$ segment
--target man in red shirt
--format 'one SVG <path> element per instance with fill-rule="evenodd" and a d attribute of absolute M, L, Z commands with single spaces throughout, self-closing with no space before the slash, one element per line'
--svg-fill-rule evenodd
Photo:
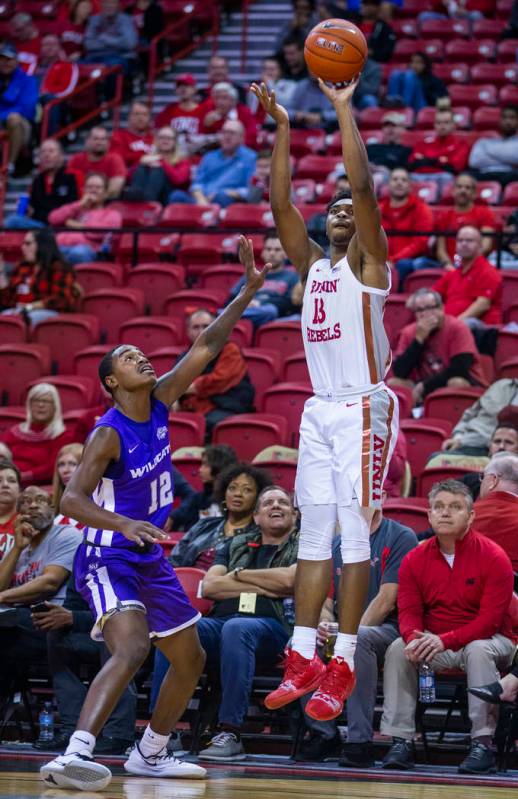
<path fill-rule="evenodd" d="M 68 164 L 68 171 L 79 173 L 84 178 L 91 172 L 104 174 L 108 180 L 107 193 L 107 199 L 114 199 L 118 198 L 126 181 L 127 169 L 120 155 L 108 152 L 109 148 L 109 136 L 107 131 L 99 125 L 92 128 L 85 142 L 85 150 L 72 156 Z"/>
<path fill-rule="evenodd" d="M 151 153 L 153 148 L 153 133 L 151 127 L 151 117 L 150 110 L 146 103 L 136 100 L 131 104 L 128 116 L 128 123 L 125 129 L 120 128 L 114 131 L 111 138 L 109 154 L 118 154 L 131 174 L 137 166 L 143 155 Z"/>
<path fill-rule="evenodd" d="M 467 167 L 470 147 L 468 142 L 455 135 L 455 122 L 453 113 L 451 109 L 438 109 L 435 114 L 434 127 L 435 133 L 429 136 L 425 136 L 421 142 L 415 145 L 409 159 L 409 167 L 421 180 L 446 173 L 446 177 L 449 182 L 451 173 L 457 173 Z"/>
<path fill-rule="evenodd" d="M 429 521 L 435 535 L 407 554 L 401 564 L 399 575 L 398 608 L 401 636 L 387 649 L 384 668 L 384 705 L 380 732 L 393 737 L 393 744 L 382 762 L 382 768 L 410 769 L 414 766 L 413 747 L 418 681 L 418 666 L 425 661 L 433 670 L 460 669 L 466 672 L 468 686 L 486 685 L 499 679 L 498 668 L 509 666 L 515 650 L 510 609 L 513 596 L 513 570 L 509 558 L 502 548 L 472 528 L 474 518 L 472 498 L 467 487 L 458 481 L 447 480 L 435 484 L 430 493 Z M 485 774 L 496 771 L 491 741 L 496 728 L 497 708 L 470 695 L 468 701 L 472 743 L 470 751 L 458 768 L 461 773 Z"/>
<path fill-rule="evenodd" d="M 453 189 L 453 205 L 438 214 L 435 224 L 435 231 L 453 231 L 457 233 L 462 226 L 471 225 L 483 232 L 482 250 L 484 255 L 489 255 L 494 245 L 491 234 L 497 227 L 497 221 L 492 209 L 483 202 L 477 202 L 477 182 L 469 173 L 461 173 L 456 177 Z M 452 267 L 455 253 L 455 237 L 439 235 L 437 239 L 437 257 L 440 264 L 447 267 Z"/>
<path fill-rule="evenodd" d="M 400 284 L 404 281 L 405 277 L 416 269 L 426 268 L 429 260 L 426 255 L 428 251 L 428 235 L 414 236 L 398 236 L 394 233 L 398 231 L 408 233 L 412 231 L 433 232 L 433 214 L 428 204 L 411 192 L 411 183 L 407 169 L 397 168 L 391 172 L 388 184 L 388 196 L 380 200 L 379 205 L 381 213 L 383 229 L 388 232 L 389 253 L 389 260 L 395 265 L 400 277 Z"/>
<path fill-rule="evenodd" d="M 17 504 L 21 489 L 21 475 L 17 467 L 8 459 L 0 458 L 0 561 L 7 555 L 14 543 L 14 523 L 17 516 Z"/>
<path fill-rule="evenodd" d="M 499 325 L 502 321 L 502 278 L 500 274 L 482 254 L 482 237 L 479 230 L 471 226 L 464 226 L 459 231 L 456 238 L 456 251 L 455 260 L 456 268 L 447 271 L 431 287 L 440 294 L 444 302 L 446 312 L 463 320 L 473 329 L 491 325 Z"/>
<path fill-rule="evenodd" d="M 176 93 L 178 100 L 166 106 L 158 115 L 155 120 L 155 128 L 159 128 L 169 125 L 181 135 L 181 140 L 187 145 L 196 143 L 196 137 L 200 135 L 202 121 L 205 114 L 204 104 L 198 102 L 196 80 L 191 74 L 181 74 L 176 79 Z"/>
<path fill-rule="evenodd" d="M 9 22 L 9 38 L 17 48 L 19 64 L 26 74 L 33 75 L 35 71 L 40 54 L 41 42 L 41 37 L 39 31 L 35 26 L 31 14 L 20 12 L 14 15 Z"/>
<path fill-rule="evenodd" d="M 488 387 L 472 333 L 463 321 L 445 313 L 441 297 L 436 291 L 426 288 L 420 288 L 409 298 L 408 305 L 415 314 L 416 321 L 404 327 L 400 332 L 393 360 L 393 370 L 395 377 L 389 380 L 390 385 L 403 385 L 412 388 L 414 405 L 421 405 L 427 394 L 438 388 L 447 387 L 468 387 L 474 385 Z"/>
<path fill-rule="evenodd" d="M 257 123 L 255 117 L 247 106 L 238 102 L 239 97 L 237 89 L 229 82 L 224 81 L 215 84 L 211 89 L 210 98 L 203 104 L 204 114 L 201 130 L 204 134 L 216 136 L 222 128 L 225 121 L 238 119 L 243 125 L 245 130 L 245 145 L 253 149 L 257 143 Z"/>
<path fill-rule="evenodd" d="M 480 490 L 480 495 L 474 506 L 475 520 L 477 530 L 501 546 L 510 558 L 514 571 L 518 573 L 518 432 L 515 428 L 504 431 L 514 437 L 514 451 L 510 450 L 496 453 L 484 470 Z"/>

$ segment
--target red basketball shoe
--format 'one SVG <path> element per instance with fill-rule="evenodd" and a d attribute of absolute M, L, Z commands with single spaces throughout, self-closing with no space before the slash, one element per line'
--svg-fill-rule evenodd
<path fill-rule="evenodd" d="M 356 681 L 355 675 L 346 662 L 343 657 L 333 657 L 327 666 L 326 673 L 318 688 L 306 706 L 305 711 L 311 718 L 320 721 L 326 721 L 336 718 L 342 711 L 345 700 L 349 697 L 355 687 Z"/>
<path fill-rule="evenodd" d="M 278 688 L 265 697 L 265 706 L 271 710 L 275 710 L 316 689 L 326 674 L 326 666 L 316 654 L 312 660 L 305 658 L 294 650 L 286 650 L 285 672 L 283 680 Z"/>

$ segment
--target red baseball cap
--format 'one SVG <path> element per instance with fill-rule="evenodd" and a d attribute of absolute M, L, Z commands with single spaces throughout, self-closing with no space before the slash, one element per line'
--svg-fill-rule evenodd
<path fill-rule="evenodd" d="M 196 81 L 192 74 L 186 74 L 181 74 L 176 77 L 176 84 L 182 84 L 192 86 L 196 86 Z"/>

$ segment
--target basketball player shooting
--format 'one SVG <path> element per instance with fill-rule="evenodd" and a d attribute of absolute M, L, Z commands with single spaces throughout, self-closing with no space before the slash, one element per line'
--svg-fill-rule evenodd
<path fill-rule="evenodd" d="M 122 345 L 109 352 L 100 362 L 99 375 L 104 388 L 112 395 L 115 405 L 98 420 L 87 442 L 81 462 L 68 485 L 61 504 L 62 512 L 84 523 L 84 539 L 77 552 L 74 567 L 77 588 L 88 603 L 96 620 L 91 637 L 104 640 L 112 655 L 90 685 L 77 725 L 65 753 L 41 768 L 41 776 L 51 787 L 102 790 L 112 780 L 109 768 L 92 760 L 96 739 L 126 687 L 149 653 L 150 639 L 170 662 L 150 723 L 124 765 L 129 774 L 157 777 L 204 778 L 207 771 L 197 765 L 179 761 L 166 750 L 170 734 L 192 695 L 204 665 L 205 654 L 200 645 L 195 624 L 201 615 L 192 607 L 158 542 L 165 537 L 162 529 L 172 506 L 173 490 L 168 424 L 169 409 L 220 351 L 238 319 L 262 285 L 271 265 L 267 264 L 261 272 L 255 269 L 252 242 L 241 236 L 239 254 L 246 271 L 246 283 L 238 296 L 197 339 L 181 363 L 159 379 L 145 355 L 133 345 Z"/>
<path fill-rule="evenodd" d="M 288 114 L 263 84 L 251 88 L 277 126 L 272 162 L 270 193 L 273 215 L 282 245 L 298 272 L 304 287 L 302 335 L 314 396 L 307 400 L 301 420 L 299 454 L 295 491 L 302 518 L 295 591 L 296 623 L 282 684 L 264 700 L 267 707 L 274 710 L 311 691 L 316 691 L 306 707 L 307 714 L 320 721 L 338 717 L 355 684 L 354 657 L 359 623 L 365 607 L 369 575 L 369 535 L 372 516 L 381 503 L 381 489 L 397 435 L 397 404 L 395 396 L 382 382 L 390 363 L 390 350 L 382 319 L 384 304 L 390 289 L 390 274 L 386 264 L 387 244 L 369 170 L 367 155 L 352 113 L 351 103 L 356 81 L 343 88 L 330 87 L 319 80 L 319 85 L 336 110 L 341 134 L 343 161 L 352 191 L 338 193 L 328 205 L 326 228 L 330 246 L 330 259 L 308 235 L 302 216 L 291 201 L 291 189 Z M 339 631 L 331 660 L 326 667 L 316 654 L 316 628 L 330 586 L 332 540 L 339 524 L 341 533 L 342 571 L 339 595 Z"/>

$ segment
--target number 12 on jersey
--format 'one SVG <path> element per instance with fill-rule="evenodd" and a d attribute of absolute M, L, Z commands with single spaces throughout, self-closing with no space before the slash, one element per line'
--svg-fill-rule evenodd
<path fill-rule="evenodd" d="M 151 491 L 151 502 L 148 510 L 148 514 L 154 513 L 159 507 L 161 508 L 171 504 L 173 499 L 170 471 L 163 471 L 160 477 L 153 480 L 150 485 Z"/>

